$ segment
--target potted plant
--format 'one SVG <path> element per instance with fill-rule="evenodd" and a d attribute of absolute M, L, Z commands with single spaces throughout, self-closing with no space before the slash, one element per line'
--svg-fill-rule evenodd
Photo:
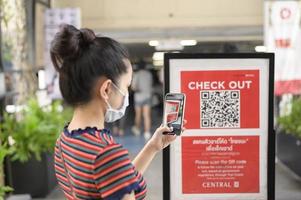
<path fill-rule="evenodd" d="M 2 143 L 0 143 L 0 200 L 4 200 L 5 195 L 7 195 L 5 194 L 14 190 L 10 187 L 5 185 L 4 180 L 4 171 L 3 167 L 4 159 L 9 153 L 10 152 L 9 148 L 6 148 L 6 145 L 2 145 Z"/>
<path fill-rule="evenodd" d="M 293 99 L 291 106 L 289 114 L 279 117 L 278 120 L 279 127 L 277 137 L 277 155 L 280 160 L 289 168 L 296 174 L 301 177 L 301 161 L 300 157 L 301 153 L 301 97 Z"/>
<path fill-rule="evenodd" d="M 20 113 L 13 115 L 5 114 L 3 122 L 0 126 L 0 137 L 2 141 L 6 141 L 11 151 L 6 160 L 5 168 L 7 184 L 14 188 L 14 194 L 29 194 L 33 197 L 45 197 L 54 187 L 56 183 L 54 172 L 53 153 L 55 142 L 64 124 L 70 119 L 71 113 L 69 109 L 62 109 L 62 105 L 60 101 L 55 102 L 48 106 L 40 107 L 36 99 L 32 98 Z"/>

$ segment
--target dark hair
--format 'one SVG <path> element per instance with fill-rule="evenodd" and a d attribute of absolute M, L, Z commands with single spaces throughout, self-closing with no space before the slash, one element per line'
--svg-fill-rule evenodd
<path fill-rule="evenodd" d="M 123 59 L 130 59 L 127 51 L 119 42 L 107 37 L 98 37 L 91 29 L 78 29 L 71 25 L 63 24 L 60 27 L 60 31 L 56 34 L 54 39 L 51 44 L 50 54 L 52 62 L 55 68 L 59 73 L 59 85 L 63 97 L 67 103 L 74 106 L 86 103 L 90 101 L 92 97 L 92 91 L 97 80 L 102 76 L 104 76 L 110 79 L 117 85 L 117 80 L 122 74 L 127 72 L 127 68 Z"/>
<path fill-rule="evenodd" d="M 138 70 L 146 69 L 146 62 L 142 59 L 140 59 L 137 64 L 138 66 Z"/>

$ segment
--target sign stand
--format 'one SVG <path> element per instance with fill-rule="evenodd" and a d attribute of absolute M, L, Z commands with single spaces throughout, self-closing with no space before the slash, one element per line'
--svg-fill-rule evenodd
<path fill-rule="evenodd" d="M 275 141 L 273 104 L 274 92 L 274 53 L 202 54 L 166 53 L 164 59 L 165 93 L 185 93 L 186 97 L 185 119 L 189 122 L 185 125 L 187 130 L 163 151 L 163 200 L 197 200 L 201 199 L 212 200 L 275 200 Z"/>

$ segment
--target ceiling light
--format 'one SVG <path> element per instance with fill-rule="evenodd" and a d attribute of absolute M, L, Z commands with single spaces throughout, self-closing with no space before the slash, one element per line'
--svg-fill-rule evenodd
<path fill-rule="evenodd" d="M 155 61 L 162 61 L 164 58 L 164 52 L 154 52 L 152 59 Z"/>
<path fill-rule="evenodd" d="M 181 40 L 180 43 L 182 46 L 193 46 L 197 44 L 197 41 L 195 40 Z"/>
<path fill-rule="evenodd" d="M 256 52 L 267 52 L 267 47 L 263 46 L 256 46 L 255 49 Z"/>
<path fill-rule="evenodd" d="M 150 40 L 148 44 L 150 45 L 148 46 L 158 46 L 159 45 L 159 41 L 155 40 L 151 40 L 151 42 Z"/>

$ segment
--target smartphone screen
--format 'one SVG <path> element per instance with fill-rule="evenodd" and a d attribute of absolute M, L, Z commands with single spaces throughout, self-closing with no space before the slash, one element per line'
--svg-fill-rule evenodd
<path fill-rule="evenodd" d="M 164 119 L 163 124 L 164 124 L 170 127 L 173 127 L 173 134 L 180 135 L 182 131 L 183 125 L 184 114 L 185 102 L 185 95 L 181 93 L 168 93 L 167 95 L 166 93 L 164 104 Z"/>

